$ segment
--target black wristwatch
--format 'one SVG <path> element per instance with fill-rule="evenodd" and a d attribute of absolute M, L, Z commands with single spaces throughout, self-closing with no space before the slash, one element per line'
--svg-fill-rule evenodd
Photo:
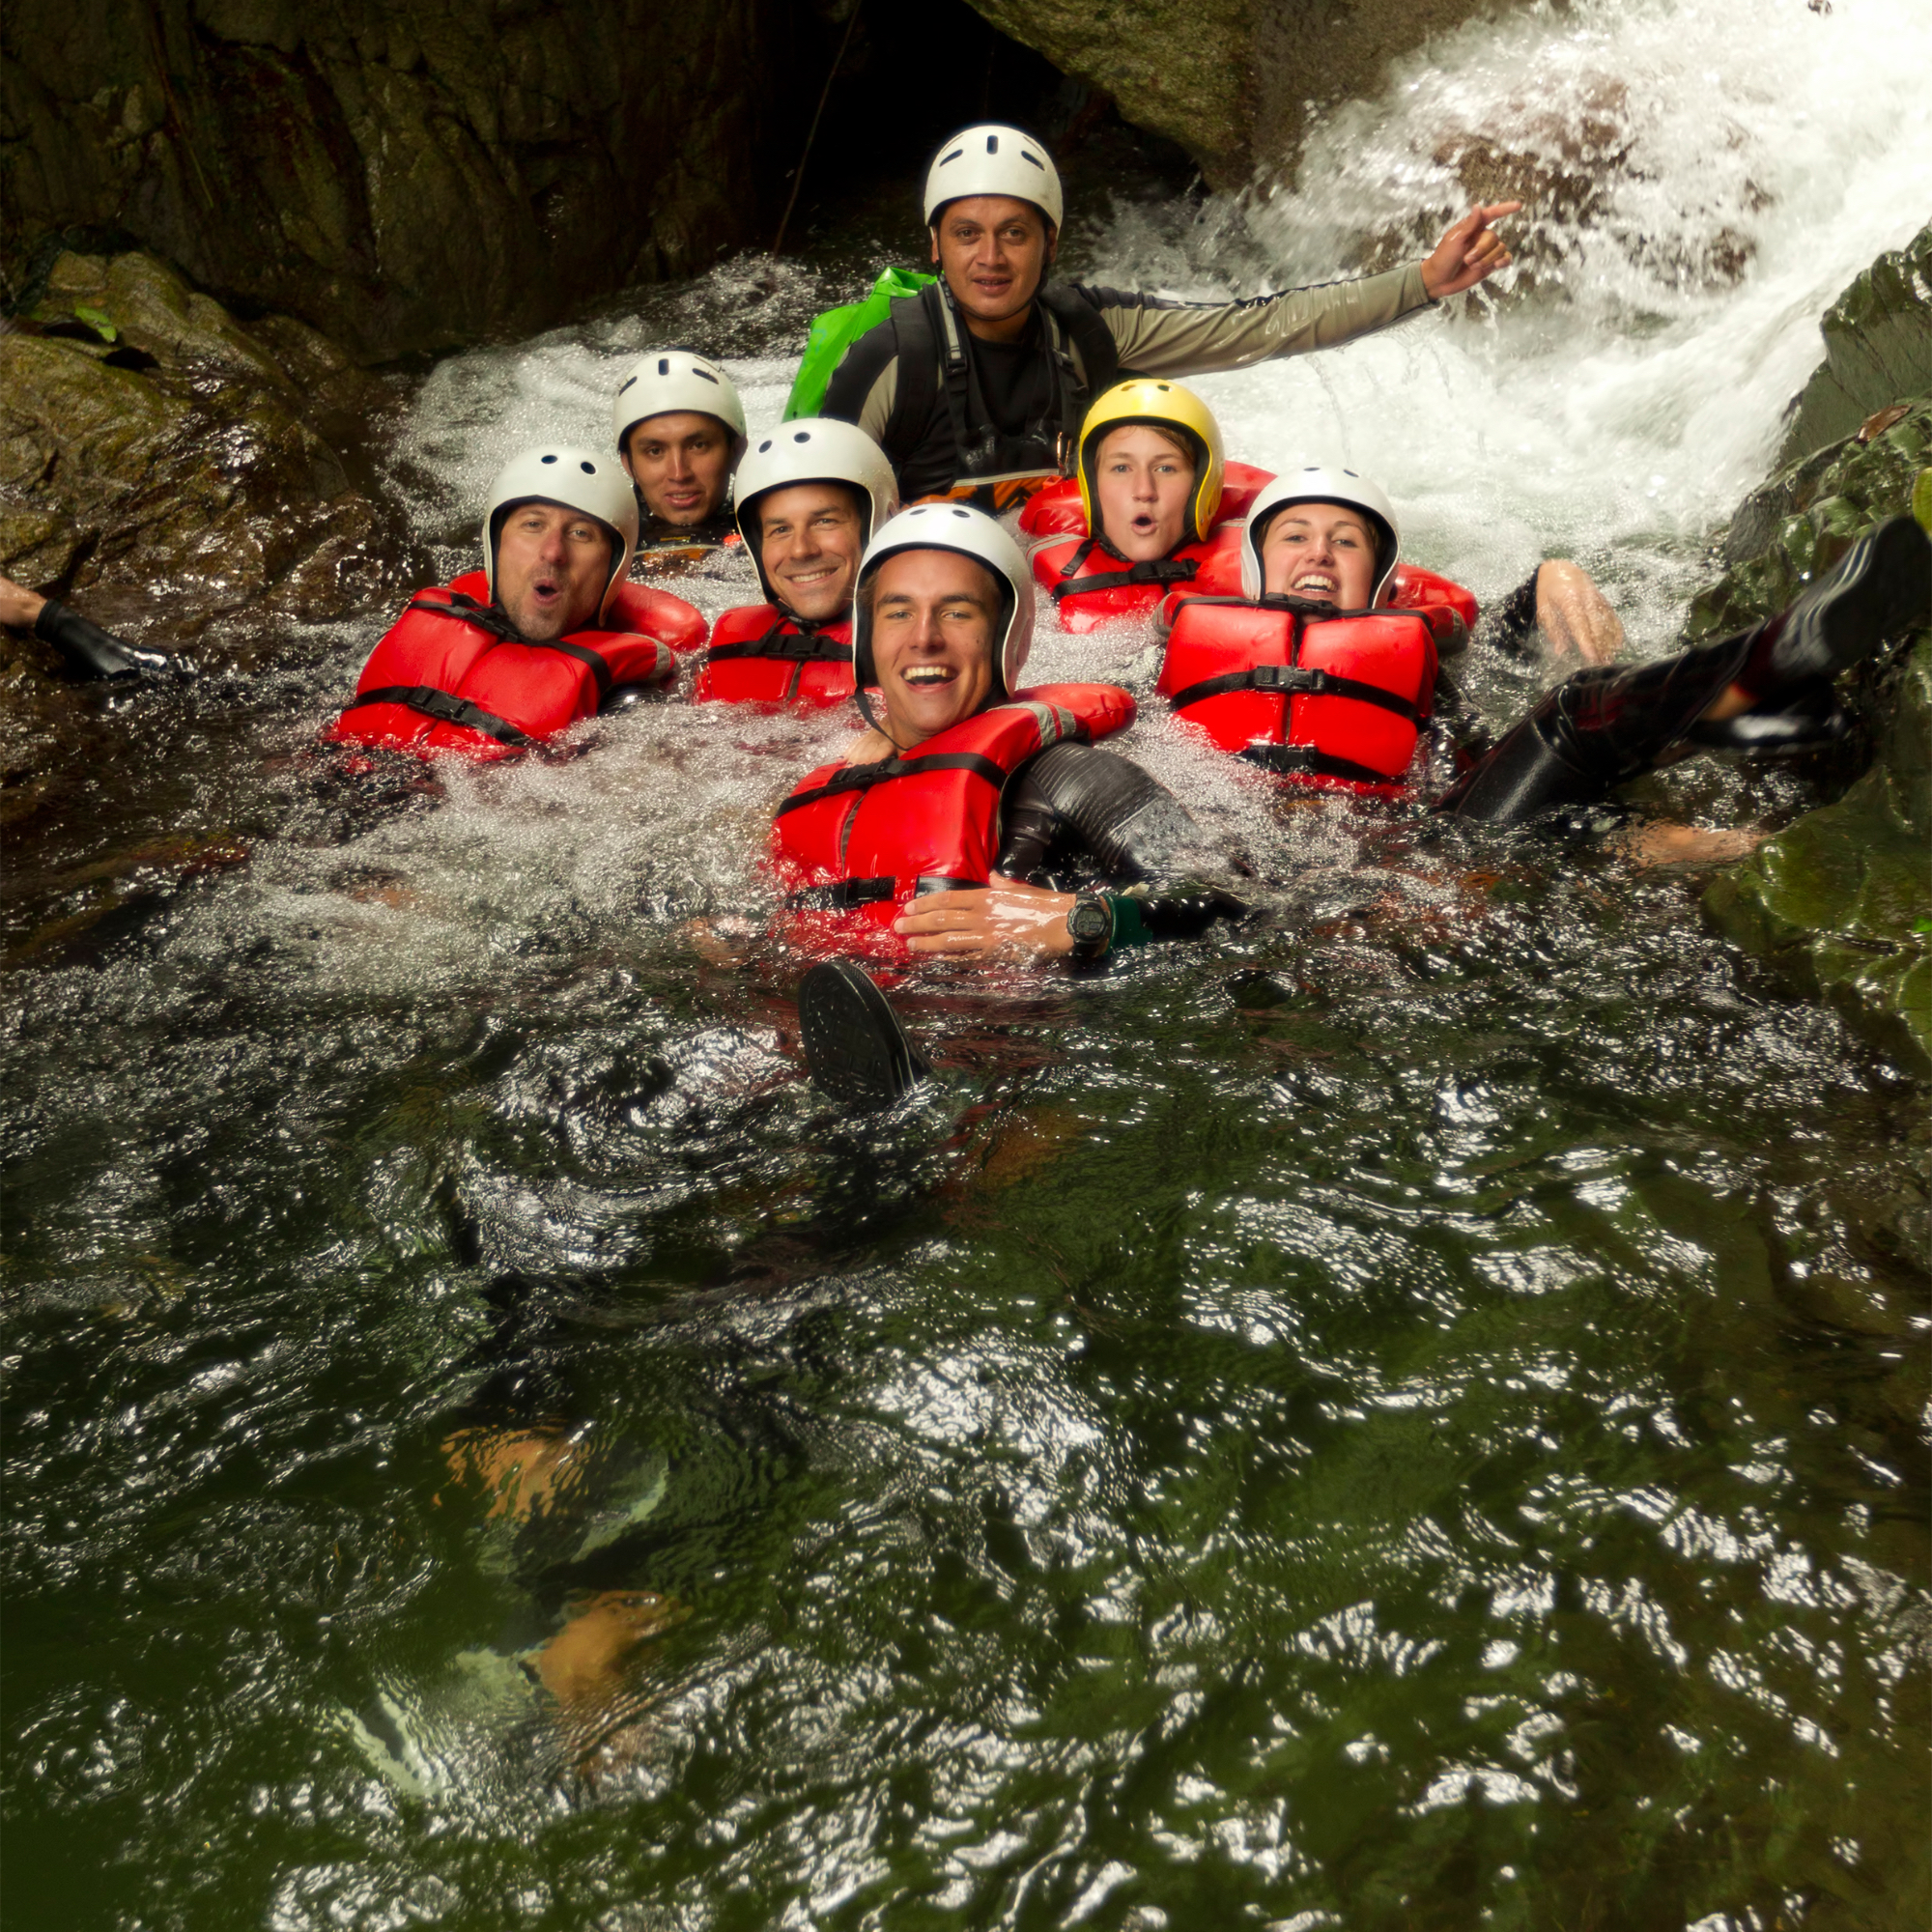
<path fill-rule="evenodd" d="M 1069 957 L 1083 963 L 1097 960 L 1105 953 L 1113 938 L 1114 921 L 1112 907 L 1106 898 L 1094 893 L 1083 892 L 1076 895 L 1073 904 L 1066 915 L 1067 927 L 1073 942 Z"/>

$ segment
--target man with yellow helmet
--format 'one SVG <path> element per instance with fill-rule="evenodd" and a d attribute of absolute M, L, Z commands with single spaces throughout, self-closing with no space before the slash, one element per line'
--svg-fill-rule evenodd
<path fill-rule="evenodd" d="M 1042 144 L 1016 128 L 987 124 L 966 129 L 943 143 L 928 171 L 923 204 L 938 278 L 919 293 L 893 300 L 889 318 L 852 343 L 826 388 L 821 412 L 855 422 L 887 451 L 905 501 L 947 495 L 1004 509 L 1065 469 L 1087 407 L 1129 369 L 1156 379 L 1231 369 L 1338 344 L 1388 326 L 1480 282 L 1512 259 L 1490 224 L 1520 204 L 1478 206 L 1451 227 L 1427 260 L 1376 275 L 1229 302 L 1204 303 L 1047 279 L 1059 244 L 1065 199 L 1056 167 Z"/>

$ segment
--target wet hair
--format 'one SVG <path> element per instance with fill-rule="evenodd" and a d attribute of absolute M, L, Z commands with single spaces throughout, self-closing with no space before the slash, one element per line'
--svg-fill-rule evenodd
<path fill-rule="evenodd" d="M 1250 536 L 1255 558 L 1259 561 L 1267 537 L 1284 513 L 1293 509 L 1306 507 L 1312 503 L 1330 503 L 1357 520 L 1371 539 L 1378 580 L 1382 574 L 1393 539 L 1392 534 L 1375 514 L 1359 505 L 1340 502 L 1322 497 L 1290 500 L 1274 507 Z"/>
<path fill-rule="evenodd" d="M 1171 424 L 1139 418 L 1128 418 L 1110 425 L 1100 438 L 1094 459 L 1097 467 L 1101 453 L 1115 435 L 1124 430 L 1136 428 L 1147 429 L 1159 437 L 1186 459 L 1191 469 L 1198 474 L 1201 467 L 1203 452 L 1197 440 L 1187 432 Z"/>
<path fill-rule="evenodd" d="M 754 504 L 760 543 L 765 535 L 764 502 L 767 498 L 783 491 L 817 484 L 841 491 L 847 496 L 857 515 L 863 531 L 868 527 L 871 511 L 871 497 L 863 488 L 844 479 L 828 477 L 824 478 L 803 478 L 792 482 L 776 484 L 759 493 Z"/>
<path fill-rule="evenodd" d="M 868 619 L 875 619 L 878 581 L 885 564 L 895 556 L 923 549 L 946 551 L 950 554 L 958 555 L 974 566 L 995 592 L 989 606 L 992 621 L 991 647 L 996 654 L 1010 618 L 1014 595 L 1011 585 L 991 566 L 963 552 L 949 551 L 944 545 L 909 545 L 902 551 L 895 549 L 862 575 L 857 594 L 864 602 Z"/>

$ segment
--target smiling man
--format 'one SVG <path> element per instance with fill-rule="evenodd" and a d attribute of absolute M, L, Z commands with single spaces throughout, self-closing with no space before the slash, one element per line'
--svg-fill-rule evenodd
<path fill-rule="evenodd" d="M 773 832 L 774 867 L 787 889 L 793 940 L 808 948 L 905 961 L 907 955 L 1096 960 L 1115 948 L 1192 934 L 1243 908 L 1209 879 L 1221 871 L 1185 809 L 1138 766 L 1092 742 L 1132 723 L 1133 699 L 1110 685 L 1020 686 L 1033 628 L 1033 584 L 1017 546 L 992 519 L 961 505 L 923 505 L 896 516 L 876 534 L 862 563 L 855 625 L 857 701 L 868 727 L 841 761 L 810 773 L 778 810 Z M 916 1065 L 883 996 L 858 967 L 841 962 L 812 969 L 801 990 L 801 1012 L 813 1078 L 836 1096 L 876 1103 L 896 1096 L 916 1076 Z"/>
<path fill-rule="evenodd" d="M 693 695 L 693 699 L 815 707 L 842 701 L 853 694 L 851 608 L 864 546 L 897 507 L 893 472 L 875 443 L 850 424 L 822 417 L 790 421 L 758 441 L 744 459 L 738 477 L 738 523 L 767 601 L 724 611 L 718 619 Z"/>
<path fill-rule="evenodd" d="M 371 654 L 351 703 L 325 735 L 333 742 L 432 755 L 452 751 L 489 758 L 516 753 L 602 710 L 619 708 L 673 676 L 676 650 L 692 648 L 703 636 L 702 618 L 680 599 L 624 582 L 637 536 L 637 508 L 630 482 L 612 459 L 574 447 L 530 449 L 507 463 L 493 484 L 482 523 L 483 568 L 419 593 Z"/>
<path fill-rule="evenodd" d="M 1227 370 L 1350 341 L 1476 285 L 1512 259 L 1490 224 L 1520 204 L 1479 206 L 1452 226 L 1427 260 L 1376 276 L 1223 303 L 1192 303 L 1097 286 L 1047 281 L 1059 244 L 1065 199 L 1056 168 L 1041 143 L 1010 126 L 971 127 L 942 145 L 927 174 L 923 208 L 939 279 L 918 296 L 895 299 L 890 317 L 854 343 L 830 380 L 823 412 L 857 423 L 887 451 L 906 500 L 948 495 L 1002 509 L 1066 469 L 1088 403 L 1129 370 L 1150 378 Z"/>

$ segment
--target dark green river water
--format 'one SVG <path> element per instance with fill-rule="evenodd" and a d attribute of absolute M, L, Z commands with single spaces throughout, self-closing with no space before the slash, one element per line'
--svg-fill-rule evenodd
<path fill-rule="evenodd" d="M 285 835 L 115 936 L 15 971 L 8 1039 L 8 1921 L 24 1927 L 641 1926 L 1917 1926 L 1923 1898 L 1925 1503 L 1912 1277 L 1884 1248 L 1919 1117 L 1915 1097 L 1822 1012 L 1771 996 L 1705 934 L 1689 883 L 1636 874 L 1601 851 L 1364 852 L 1343 819 L 1272 819 L 1273 923 L 1077 984 L 938 984 L 910 1002 L 944 1076 L 909 1112 L 868 1123 L 816 1101 L 785 1052 L 785 969 L 702 965 L 680 937 L 685 914 L 725 896 L 740 806 L 665 774 L 693 714 L 667 711 L 562 767 L 461 779 L 442 806 L 327 839 L 281 777 L 241 790 Z M 582 1447 L 586 1480 L 519 1539 L 451 1482 L 441 1444 L 491 1373 L 518 1375 Z M 513 1663 L 583 1587 L 652 1590 L 677 1607 L 631 1661 L 593 1776 Z M 726 725 L 737 784 L 759 740 Z"/>

